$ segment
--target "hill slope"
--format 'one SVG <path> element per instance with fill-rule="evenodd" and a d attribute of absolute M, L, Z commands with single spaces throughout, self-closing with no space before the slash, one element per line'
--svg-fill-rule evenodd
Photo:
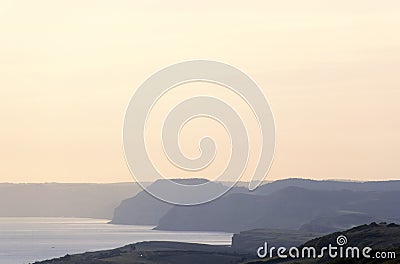
<path fill-rule="evenodd" d="M 381 223 L 382 224 L 370 223 L 372 224 L 358 226 L 348 230 L 334 233 L 310 240 L 300 247 L 300 249 L 304 247 L 312 247 L 318 250 L 316 251 L 321 253 L 321 248 L 326 247 L 330 244 L 337 247 L 343 247 L 345 252 L 348 247 L 357 247 L 360 253 L 358 258 L 351 255 L 347 258 L 340 258 L 338 253 L 337 257 L 333 259 L 329 257 L 328 253 L 324 254 L 325 257 L 313 259 L 280 259 L 276 257 L 269 259 L 247 262 L 254 264 L 278 263 L 285 264 L 305 264 L 309 263 L 328 264 L 376 264 L 380 263 L 389 264 L 394 264 L 399 263 L 400 251 L 400 225 Z M 362 251 L 365 247 L 369 247 L 373 249 L 368 254 L 371 258 L 365 258 L 362 253 Z M 340 246 L 336 243 L 339 236 L 346 236 L 346 243 Z M 380 252 L 378 254 L 385 252 L 387 257 L 384 259 L 379 259 L 375 257 L 376 252 Z"/>
<path fill-rule="evenodd" d="M 141 191 L 135 196 L 125 200 L 115 209 L 113 218 L 111 223 L 116 224 L 146 225 L 158 225 L 160 219 L 172 208 L 177 207 L 157 199 L 152 196 L 145 191 Z M 166 180 L 158 180 L 149 186 L 148 189 L 152 191 L 162 190 L 165 186 Z M 177 179 L 176 181 L 182 184 L 186 184 L 187 185 L 208 182 L 208 180 L 200 179 Z M 224 186 L 220 183 L 211 182 L 208 188 L 215 190 L 225 190 Z M 229 193 L 240 192 L 244 192 L 246 188 L 240 187 L 235 187 L 229 191 Z"/>
<path fill-rule="evenodd" d="M 311 190 L 294 187 L 288 187 L 268 195 L 236 194 L 231 194 L 209 203 L 191 207 L 173 207 L 161 218 L 157 229 L 164 230 L 216 231 L 237 232 L 244 230 L 263 228 L 300 229 L 304 231 L 324 233 L 348 228 L 356 225 L 373 221 L 398 221 L 400 217 L 400 210 L 395 210 L 400 202 L 400 191 L 380 192 L 356 192 L 347 190 L 335 191 L 327 191 Z"/>

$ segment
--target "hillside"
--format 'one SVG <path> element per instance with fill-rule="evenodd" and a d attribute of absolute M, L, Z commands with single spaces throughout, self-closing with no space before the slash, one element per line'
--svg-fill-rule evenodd
<path fill-rule="evenodd" d="M 168 210 L 172 208 L 172 205 L 161 201 L 155 198 L 146 192 L 142 191 L 133 197 L 123 200 L 115 209 L 111 223 L 114 224 L 146 225 L 152 225 L 156 226 L 158 223 L 160 218 L 166 214 Z"/>
<path fill-rule="evenodd" d="M 142 191 L 133 197 L 125 200 L 115 209 L 112 221 L 111 223 L 116 224 L 146 225 L 158 225 L 160 219 L 172 208 L 177 207 L 157 199 L 152 196 L 145 191 Z M 157 190 L 162 190 L 165 186 L 166 180 L 158 180 L 149 186 L 148 190 L 157 192 Z M 208 182 L 208 180 L 200 179 L 175 179 L 173 180 L 186 185 Z M 212 193 L 216 190 L 224 190 L 224 187 L 222 183 L 218 183 L 210 182 L 209 188 L 213 190 Z M 229 191 L 229 193 L 242 192 L 246 191 L 244 187 L 236 187 Z"/>
<path fill-rule="evenodd" d="M 337 232 L 317 238 L 311 240 L 302 245 L 300 249 L 304 247 L 314 247 L 319 253 L 322 247 L 325 247 L 331 244 L 338 247 L 337 240 L 339 236 L 346 236 L 346 243 L 341 247 L 357 247 L 361 250 L 366 247 L 372 248 L 372 250 L 369 254 L 371 258 L 366 258 L 360 253 L 360 258 L 337 258 L 333 259 L 326 255 L 322 258 L 312 259 L 279 259 L 275 257 L 271 259 L 266 259 L 247 262 L 250 264 L 270 264 L 274 263 L 295 264 L 306 264 L 310 263 L 327 264 L 376 264 L 380 263 L 387 264 L 394 264 L 399 263 L 400 251 L 400 225 L 382 223 L 378 224 L 374 222 L 372 223 L 359 226 L 341 232 Z M 396 254 L 384 259 L 378 259 L 374 256 L 376 252 L 390 252 Z"/>
<path fill-rule="evenodd" d="M 209 203 L 191 207 L 169 205 L 157 199 L 142 191 L 134 197 L 124 200 L 115 210 L 112 223 L 121 224 L 140 224 L 157 225 L 156 229 L 164 230 L 201 231 L 217 231 L 238 232 L 244 230 L 263 228 L 297 229 L 305 232 L 320 233 L 332 232 L 375 221 L 379 222 L 383 221 L 394 222 L 399 221 L 400 212 L 393 209 L 400 200 L 400 181 L 353 182 L 339 181 L 319 181 L 303 179 L 286 179 L 264 184 L 254 192 L 249 192 L 245 187 L 236 187 L 222 197 Z M 163 188 L 163 181 L 156 181 L 149 188 Z M 220 188 L 221 183 L 214 183 L 211 188 Z M 249 214 L 253 217 L 244 217 Z"/>
<path fill-rule="evenodd" d="M 323 235 L 318 233 L 313 233 L 295 230 L 273 229 L 254 229 L 252 230 L 242 231 L 233 235 L 232 240 L 232 249 L 238 252 L 245 252 L 256 256 L 255 248 L 256 249 L 266 241 L 272 244 L 276 247 L 286 247 L 299 246 L 312 239 Z"/>
<path fill-rule="evenodd" d="M 174 242 L 142 242 L 115 249 L 94 252 L 90 252 L 74 255 L 69 255 L 56 259 L 38 262 L 34 264 L 112 264 L 165 264 L 203 264 L 207 263 L 211 264 L 215 263 L 224 264 L 240 263 L 248 259 L 247 255 L 234 253 L 228 246 L 216 246 L 197 244 Z"/>
<path fill-rule="evenodd" d="M 255 190 L 255 193 L 267 195 L 272 193 L 283 189 L 289 187 L 297 187 L 305 189 L 313 190 L 332 191 L 349 190 L 356 191 L 378 191 L 383 192 L 400 190 L 400 180 L 382 181 L 369 181 L 365 182 L 349 181 L 325 180 L 314 180 L 298 178 L 291 178 L 279 180 L 264 184 Z"/>
<path fill-rule="evenodd" d="M 168 211 L 166 215 L 162 217 L 156 229 L 165 230 L 188 230 L 237 232 L 244 230 L 263 228 L 298 229 L 309 232 L 325 233 L 344 229 L 361 224 L 373 221 L 398 221 L 400 217 L 400 210 L 394 210 L 400 203 L 400 191 L 378 192 L 366 192 L 345 190 L 337 191 L 328 191 L 312 190 L 295 187 L 288 187 L 268 195 L 257 195 L 241 193 L 231 194 L 209 203 L 197 206 L 187 207 L 174 207 Z"/>

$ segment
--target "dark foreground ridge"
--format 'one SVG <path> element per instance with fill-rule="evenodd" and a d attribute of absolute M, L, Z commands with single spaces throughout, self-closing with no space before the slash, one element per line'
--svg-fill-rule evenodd
<path fill-rule="evenodd" d="M 368 246 L 376 250 L 392 251 L 396 253 L 396 258 L 384 260 L 370 259 L 331 259 L 327 258 L 319 259 L 300 259 L 294 260 L 286 259 L 268 258 L 260 260 L 254 255 L 257 248 L 256 244 L 252 245 L 254 251 L 252 252 L 229 246 L 217 246 L 191 243 L 171 242 L 162 242 L 158 241 L 150 242 L 142 242 L 115 249 L 72 255 L 67 255 L 63 257 L 34 263 L 37 264 L 120 264 L 132 264 L 136 263 L 149 264 L 161 264 L 168 263 L 181 264 L 192 263 L 190 264 L 204 263 L 211 264 L 216 263 L 220 264 L 237 263 L 297 263 L 301 264 L 312 263 L 330 264 L 349 263 L 360 263 L 364 264 L 375 263 L 379 263 L 390 264 L 399 263 L 400 251 L 400 225 L 382 223 L 380 224 L 372 223 L 367 225 L 363 225 L 344 231 L 334 233 L 310 240 L 299 247 L 312 246 L 319 248 L 336 242 L 337 235 L 345 235 L 348 240 L 349 246 L 354 246 L 363 247 Z M 260 238 L 260 234 L 266 233 L 266 240 L 268 240 L 268 234 L 264 231 L 259 230 L 245 233 L 248 240 L 252 239 L 251 234 L 254 233 L 258 242 Z M 289 237 L 298 237 L 302 234 L 297 232 L 289 235 L 289 231 L 285 231 Z"/>
<path fill-rule="evenodd" d="M 361 249 L 367 247 L 373 248 L 370 254 L 371 258 L 364 258 L 361 254 L 359 258 L 337 258 L 333 259 L 328 256 L 318 259 L 280 259 L 276 258 L 246 262 L 250 264 L 307 264 L 311 263 L 324 264 L 396 264 L 400 263 L 400 225 L 392 223 L 390 224 L 382 223 L 378 224 L 374 222 L 373 223 L 359 226 L 341 232 L 337 232 L 313 239 L 300 246 L 300 249 L 304 247 L 315 247 L 319 253 L 321 248 L 331 244 L 337 246 L 336 238 L 341 235 L 347 237 L 346 247 L 357 247 Z M 394 253 L 394 256 L 378 259 L 374 257 L 376 252 L 389 252 Z"/>

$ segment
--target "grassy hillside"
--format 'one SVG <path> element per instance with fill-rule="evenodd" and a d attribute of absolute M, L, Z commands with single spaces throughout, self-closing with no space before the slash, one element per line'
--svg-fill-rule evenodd
<path fill-rule="evenodd" d="M 380 224 L 372 223 L 368 225 L 363 225 L 341 232 L 337 232 L 324 236 L 310 240 L 301 246 L 300 249 L 304 247 L 313 247 L 317 249 L 317 252 L 320 252 L 321 248 L 329 245 L 330 244 L 337 246 L 337 237 L 344 235 L 347 239 L 347 243 L 342 247 L 357 247 L 361 250 L 366 247 L 369 247 L 373 249 L 369 254 L 372 258 L 364 258 L 361 253 L 359 258 L 338 258 L 332 259 L 325 255 L 325 257 L 316 259 L 280 259 L 276 257 L 269 259 L 250 261 L 247 263 L 256 264 L 271 264 L 275 263 L 286 264 L 306 264 L 310 263 L 325 264 L 373 264 L 378 263 L 391 264 L 400 263 L 400 225 L 382 223 Z M 379 259 L 375 258 L 375 252 L 394 252 L 396 257 L 397 258 L 388 257 L 385 259 Z"/>
<path fill-rule="evenodd" d="M 68 255 L 61 258 L 35 263 L 38 264 L 111 264 L 161 264 L 165 263 L 172 264 L 186 264 L 188 263 L 193 264 L 216 263 L 223 264 L 240 263 L 249 258 L 242 254 L 238 254 L 232 251 L 229 247 L 223 246 L 214 246 L 198 244 L 171 242 L 143 242 L 122 247 L 117 249 L 93 252 L 69 256 Z"/>

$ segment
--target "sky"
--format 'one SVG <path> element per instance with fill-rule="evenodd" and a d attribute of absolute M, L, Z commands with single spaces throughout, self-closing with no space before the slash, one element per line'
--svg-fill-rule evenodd
<path fill-rule="evenodd" d="M 381 180 L 399 179 L 400 123 L 400 2 L 359 0 L 341 1 L 287 1 L 162 1 L 40 0 L 36 1 L 20 0 L 10 1 L 0 0 L 0 182 L 127 182 L 133 180 L 126 165 L 122 145 L 122 128 L 125 109 L 136 88 L 155 71 L 177 62 L 194 59 L 207 59 L 221 61 L 240 68 L 256 81 L 267 97 L 275 117 L 277 138 L 275 160 L 266 180 L 274 180 L 292 177 L 319 179 Z M 219 143 L 219 154 L 210 170 L 194 176 L 212 178 L 225 166 L 229 141 L 221 128 L 202 119 L 197 125 L 208 127 Z M 152 160 L 173 177 L 192 177 L 169 167 L 161 153 L 156 126 L 149 134 Z M 186 154 L 196 156 L 196 140 L 203 135 L 194 121 L 182 135 L 182 147 Z M 202 93 L 216 91 L 208 86 L 193 84 L 190 89 L 173 91 L 165 99 L 158 109 L 165 109 L 188 92 L 195 91 Z M 246 110 L 233 95 L 221 90 L 215 94 L 230 100 L 246 114 Z M 242 181 L 251 178 L 251 168 L 243 176 Z M 253 158 L 248 166 L 256 164 Z M 257 139 L 257 132 L 251 133 Z"/>

